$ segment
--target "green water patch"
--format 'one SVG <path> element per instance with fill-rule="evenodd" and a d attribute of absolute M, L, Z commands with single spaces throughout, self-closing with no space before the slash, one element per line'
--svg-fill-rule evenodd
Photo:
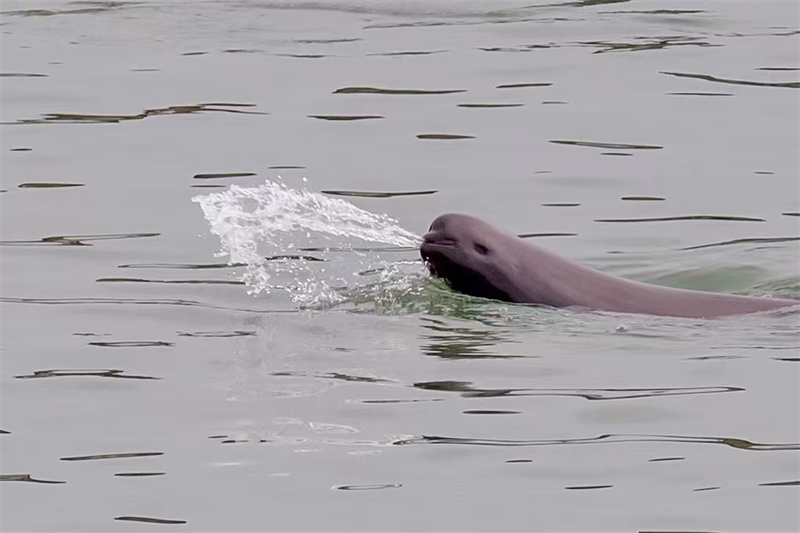
<path fill-rule="evenodd" d="M 267 167 L 268 169 L 275 170 L 289 170 L 302 169 L 306 169 L 306 167 L 305 166 L 293 165 L 276 165 Z"/>
<path fill-rule="evenodd" d="M 443 53 L 447 52 L 447 50 L 431 50 L 427 51 L 402 51 L 394 52 L 376 53 L 366 54 L 369 56 L 386 56 L 390 57 L 405 56 L 414 56 L 429 55 Z"/>
<path fill-rule="evenodd" d="M 33 73 L 9 72 L 0 72 L 0 78 L 8 77 L 11 78 L 36 78 L 49 77 L 49 74 Z"/>
<path fill-rule="evenodd" d="M 105 342 L 97 341 L 89 342 L 88 345 L 100 347 L 121 348 L 131 348 L 154 347 L 173 347 L 174 343 L 162 341 L 109 341 Z"/>
<path fill-rule="evenodd" d="M 791 88 L 800 88 L 800 82 L 766 82 L 742 80 L 722 78 L 703 74 L 698 74 L 674 72 L 668 72 L 662 71 L 661 74 L 669 75 L 678 77 L 703 80 L 713 82 L 749 86 L 768 87 Z"/>
<path fill-rule="evenodd" d="M 163 456 L 164 452 L 127 452 L 123 453 L 118 453 L 98 454 L 79 456 L 71 456 L 59 458 L 63 461 L 78 461 L 101 460 L 116 459 L 135 458 L 148 457 Z"/>
<path fill-rule="evenodd" d="M 183 337 L 210 338 L 226 338 L 250 336 L 256 336 L 258 332 L 250 330 L 235 330 L 231 331 L 208 331 L 186 332 L 177 332 L 177 335 Z"/>
<path fill-rule="evenodd" d="M 162 235 L 159 233 L 128 233 L 124 234 L 98 234 L 76 235 L 64 235 L 43 237 L 38 240 L 22 240 L 0 241 L 0 245 L 68 245 L 91 246 L 87 241 L 109 240 L 122 239 L 155 237 Z"/>
<path fill-rule="evenodd" d="M 524 239 L 530 238 L 549 237 L 570 237 L 577 236 L 577 233 L 555 232 L 539 232 L 537 233 L 526 233 L 518 234 L 517 237 Z"/>
<path fill-rule="evenodd" d="M 152 380 L 158 380 L 162 378 L 150 376 L 125 374 L 125 370 L 113 369 L 52 369 L 50 370 L 43 370 L 35 371 L 31 374 L 13 376 L 17 379 L 31 379 L 61 377 L 99 377 L 121 379 Z"/>
<path fill-rule="evenodd" d="M 184 520 L 158 518 L 141 516 L 119 516 L 114 518 L 114 520 L 121 521 L 126 521 L 147 523 L 154 524 L 185 524 L 188 522 Z"/>
<path fill-rule="evenodd" d="M 384 119 L 384 116 L 376 115 L 308 115 L 308 118 L 312 118 L 317 119 L 331 121 L 354 121 L 363 120 L 380 119 Z"/>
<path fill-rule="evenodd" d="M 575 146 L 588 147 L 606 149 L 633 150 L 652 150 L 663 149 L 663 146 L 655 145 L 616 143 L 611 143 L 590 141 L 568 140 L 549 140 L 550 143 Z"/>
<path fill-rule="evenodd" d="M 5 481 L 26 482 L 46 484 L 65 484 L 67 481 L 47 480 L 34 478 L 29 474 L 0 474 L 0 481 Z"/>
<path fill-rule="evenodd" d="M 436 436 L 423 436 L 392 441 L 392 445 L 445 444 L 452 445 L 492 446 L 524 447 L 581 444 L 637 443 L 644 442 L 706 444 L 722 445 L 742 450 L 753 451 L 777 451 L 800 450 L 800 443 L 760 443 L 738 438 L 651 434 L 606 434 L 595 437 L 583 438 L 555 439 L 520 440 L 502 439 L 484 439 Z"/>
<path fill-rule="evenodd" d="M 551 203 L 545 203 L 541 204 L 541 206 L 548 207 L 577 207 L 581 205 L 580 203 L 553 202 Z"/>
<path fill-rule="evenodd" d="M 744 238 L 699 245 L 682 248 L 679 250 L 693 250 L 713 247 L 734 245 L 764 243 L 775 243 L 800 241 L 800 237 L 772 237 L 768 238 Z"/>
<path fill-rule="evenodd" d="M 635 37 L 632 42 L 592 41 L 587 41 L 578 43 L 579 46 L 595 47 L 599 49 L 592 53 L 597 54 L 615 52 L 634 52 L 656 50 L 680 46 L 717 47 L 724 45 L 714 44 L 702 40 L 698 37 L 671 37 L 667 38 Z"/>
<path fill-rule="evenodd" d="M 751 217 L 720 215 L 685 215 L 683 216 L 653 217 L 618 219 L 595 219 L 594 222 L 608 222 L 621 223 L 677 221 L 696 220 L 726 221 L 749 222 L 765 222 L 765 219 Z"/>
<path fill-rule="evenodd" d="M 225 173 L 207 173 L 195 174 L 192 179 L 216 179 L 229 178 L 246 177 L 255 176 L 258 174 L 251 172 L 229 172 Z"/>
<path fill-rule="evenodd" d="M 26 182 L 18 185 L 19 188 L 57 188 L 80 187 L 85 186 L 85 184 L 77 183 L 68 183 L 46 182 Z"/>
<path fill-rule="evenodd" d="M 505 89 L 524 88 L 545 87 L 554 85 L 550 82 L 532 82 L 528 83 L 525 82 L 521 83 L 501 84 L 496 86 L 497 89 Z"/>
<path fill-rule="evenodd" d="M 152 279 L 117 277 L 110 277 L 106 278 L 99 278 L 95 280 L 97 282 L 106 283 L 110 282 L 115 283 L 151 283 L 174 284 L 196 284 L 219 285 L 246 285 L 244 281 L 228 280 L 197 280 L 193 279 L 187 280 L 172 280 Z"/>
<path fill-rule="evenodd" d="M 474 139 L 475 136 L 459 134 L 428 133 L 424 133 L 415 135 L 418 139 L 429 140 L 453 140 Z"/>
<path fill-rule="evenodd" d="M 116 477 L 148 477 L 165 475 L 165 472 L 120 472 L 113 475 Z"/>
<path fill-rule="evenodd" d="M 632 201 L 665 201 L 666 199 L 662 197 L 648 196 L 625 196 L 620 198 L 621 200 Z"/>
<path fill-rule="evenodd" d="M 323 194 L 335 196 L 358 197 L 371 198 L 388 198 L 402 196 L 410 196 L 429 195 L 437 193 L 438 190 L 407 191 L 399 192 L 385 192 L 363 191 L 333 190 L 322 190 L 321 193 Z"/>
<path fill-rule="evenodd" d="M 60 113 L 48 113 L 37 119 L 21 119 L 7 124 L 38 124 L 61 123 L 75 124 L 94 123 L 117 123 L 134 120 L 140 120 L 154 116 L 177 115 L 213 112 L 219 112 L 256 115 L 267 115 L 267 112 L 237 109 L 241 107 L 252 107 L 256 104 L 220 103 L 204 103 L 200 104 L 171 106 L 163 108 L 147 109 L 138 114 L 124 115 Z M 226 109 L 231 106 L 235 109 Z"/>
<path fill-rule="evenodd" d="M 397 95 L 433 95 L 450 94 L 466 92 L 465 89 L 432 90 L 414 89 L 390 89 L 370 87 L 344 87 L 334 91 L 333 94 L 374 94 Z"/>
<path fill-rule="evenodd" d="M 458 107 L 467 108 L 499 108 L 520 107 L 526 105 L 522 103 L 465 103 L 463 104 L 457 104 Z"/>
<path fill-rule="evenodd" d="M 681 96 L 693 96 L 716 97 L 727 97 L 734 96 L 734 93 L 707 92 L 671 92 L 666 94 L 670 95 Z"/>

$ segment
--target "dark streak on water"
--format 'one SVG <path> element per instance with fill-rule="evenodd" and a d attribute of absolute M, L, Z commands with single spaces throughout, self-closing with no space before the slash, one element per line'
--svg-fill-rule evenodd
<path fill-rule="evenodd" d="M 655 222 L 672 221 L 695 220 L 731 221 L 761 222 L 765 222 L 765 219 L 751 217 L 719 215 L 688 215 L 684 216 L 654 217 L 623 219 L 595 219 L 595 222 Z"/>
<path fill-rule="evenodd" d="M 760 483 L 759 486 L 800 486 L 800 481 L 785 481 L 781 482 L 774 482 Z"/>
<path fill-rule="evenodd" d="M 436 95 L 466 92 L 466 89 L 440 90 L 399 89 L 387 89 L 371 87 L 346 87 L 335 90 L 332 94 L 375 94 L 398 95 Z"/>
<path fill-rule="evenodd" d="M 522 103 L 465 103 L 463 104 L 457 104 L 458 107 L 469 108 L 497 108 L 520 107 L 526 105 Z"/>
<path fill-rule="evenodd" d="M 588 490 L 603 489 L 612 488 L 614 485 L 585 485 L 581 486 L 568 486 L 563 489 L 570 490 Z"/>
<path fill-rule="evenodd" d="M 209 331 L 187 332 L 177 332 L 177 336 L 189 337 L 212 338 L 227 338 L 231 337 L 254 336 L 258 335 L 256 331 L 235 330 L 233 331 Z"/>
<path fill-rule="evenodd" d="M 331 121 L 354 121 L 363 120 L 382 119 L 386 118 L 384 116 L 376 115 L 308 115 L 308 118 L 312 118 L 317 119 Z"/>
<path fill-rule="evenodd" d="M 526 238 L 551 237 L 568 237 L 577 236 L 577 234 L 575 233 L 553 232 L 548 233 L 528 233 L 518 234 L 517 237 L 525 239 Z"/>
<path fill-rule="evenodd" d="M 123 521 L 128 521 L 149 523 L 158 524 L 184 524 L 188 523 L 184 520 L 165 519 L 149 517 L 137 516 L 120 516 L 114 518 L 114 520 Z"/>
<path fill-rule="evenodd" d="M 67 481 L 45 480 L 34 478 L 29 474 L 2 474 L 0 477 L 0 481 L 33 482 L 31 483 L 50 484 L 65 484 Z"/>
<path fill-rule="evenodd" d="M 165 475 L 165 472 L 120 472 L 113 475 L 119 477 L 143 477 L 158 476 Z"/>
<path fill-rule="evenodd" d="M 470 139 L 474 139 L 475 137 L 470 135 L 454 134 L 432 133 L 428 133 L 424 134 L 418 134 L 415 136 L 419 139 L 436 140 L 453 140 Z"/>
<path fill-rule="evenodd" d="M 403 486 L 400 484 L 373 484 L 369 485 L 338 485 L 331 488 L 335 490 L 354 491 L 375 490 L 390 489 L 399 488 Z"/>
<path fill-rule="evenodd" d="M 554 84 L 551 82 L 533 82 L 529 83 L 519 83 L 505 84 L 497 85 L 496 88 L 499 89 L 526 88 L 537 87 L 542 87 L 551 86 Z"/>
<path fill-rule="evenodd" d="M 227 178 L 244 177 L 255 176 L 257 173 L 247 172 L 229 172 L 225 173 L 209 173 L 195 174 L 192 179 L 210 179 Z"/>
<path fill-rule="evenodd" d="M 159 233 L 129 233 L 125 234 L 99 234 L 77 235 L 68 235 L 50 236 L 44 237 L 38 240 L 28 241 L 24 240 L 16 241 L 0 241 L 0 245 L 67 245 L 92 246 L 84 241 L 120 239 L 139 238 L 156 237 L 162 235 Z"/>
<path fill-rule="evenodd" d="M 663 458 L 659 458 L 649 459 L 648 462 L 659 462 L 678 461 L 685 460 L 685 457 L 661 457 Z"/>
<path fill-rule="evenodd" d="M 791 88 L 800 88 L 800 82 L 763 82 L 720 78 L 709 75 L 685 73 L 673 72 L 660 72 L 663 74 L 679 77 L 698 79 L 708 81 L 720 83 L 741 85 L 750 86 L 768 87 Z"/>
<path fill-rule="evenodd" d="M 164 452 L 128 452 L 124 453 L 96 454 L 92 455 L 78 456 L 63 457 L 59 460 L 66 461 L 82 461 L 95 460 L 118 459 L 131 458 L 148 457 L 163 456 Z"/>
<path fill-rule="evenodd" d="M 717 96 L 721 97 L 730 96 L 734 96 L 734 93 L 723 93 L 701 92 L 671 92 L 666 94 L 670 95 L 685 96 Z"/>
<path fill-rule="evenodd" d="M 640 201 L 663 201 L 666 199 L 662 197 L 644 196 L 626 196 L 621 198 L 621 200 Z"/>
<path fill-rule="evenodd" d="M 429 195 L 437 193 L 437 190 L 414 191 L 400 192 L 382 192 L 360 191 L 332 190 L 322 190 L 321 193 L 329 195 L 338 196 L 374 198 L 387 198 L 399 196 L 408 196 Z"/>
<path fill-rule="evenodd" d="M 87 343 L 92 346 L 105 347 L 173 347 L 174 343 L 162 341 L 114 341 L 102 342 L 97 341 Z"/>
<path fill-rule="evenodd" d="M 752 451 L 777 451 L 800 450 L 800 443 L 757 443 L 738 438 L 670 435 L 648 434 L 604 434 L 596 437 L 561 439 L 519 440 L 489 439 L 479 439 L 455 437 L 425 436 L 399 440 L 392 443 L 394 445 L 443 444 L 456 445 L 491 446 L 501 446 L 506 447 L 593 444 L 647 442 L 658 442 L 723 445 L 738 449 Z"/>
<path fill-rule="evenodd" d="M 51 370 L 43 370 L 35 371 L 29 375 L 21 375 L 13 376 L 17 379 L 28 379 L 58 377 L 101 377 L 145 380 L 158 380 L 162 378 L 140 375 L 125 375 L 123 370 L 111 369 L 74 369 L 70 370 L 66 369 L 55 369 Z"/>
<path fill-rule="evenodd" d="M 581 397 L 588 400 L 612 400 L 707 394 L 713 394 L 745 391 L 738 387 L 684 387 L 662 388 L 630 388 L 608 389 L 525 388 L 515 389 L 482 389 L 473 387 L 471 382 L 457 381 L 414 382 L 413 386 L 417 388 L 442 392 L 459 392 L 466 398 L 507 397 L 536 396 L 550 396 Z"/>
<path fill-rule="evenodd" d="M 550 140 L 549 143 L 588 147 L 607 149 L 652 150 L 663 149 L 663 146 L 653 145 L 632 144 L 622 143 L 611 143 L 587 141 L 565 140 Z"/>
<path fill-rule="evenodd" d="M 169 280 L 153 279 L 133 278 L 112 277 L 108 278 L 100 278 L 94 281 L 103 283 L 107 282 L 124 283 L 151 283 L 174 284 L 196 284 L 219 285 L 245 285 L 246 282 L 234 280 Z"/>
<path fill-rule="evenodd" d="M 800 241 L 800 237 L 776 237 L 772 238 L 745 238 L 707 244 L 691 246 L 679 249 L 682 250 L 693 250 L 711 247 L 733 245 L 759 243 L 772 243 L 785 242 Z"/>
<path fill-rule="evenodd" d="M 140 113 L 131 115 L 82 114 L 60 113 L 52 113 L 44 114 L 40 119 L 20 119 L 15 122 L 5 124 L 37 124 L 60 123 L 78 124 L 83 123 L 118 123 L 133 120 L 141 120 L 152 116 L 175 115 L 211 112 L 220 112 L 259 115 L 264 115 L 268 113 L 255 111 L 247 111 L 236 109 L 226 109 L 222 107 L 249 107 L 255 104 L 248 104 L 203 103 L 204 104 L 182 105 L 172 106 L 164 108 L 147 109 Z"/>
<path fill-rule="evenodd" d="M 18 185 L 18 188 L 59 188 L 78 187 L 82 187 L 86 184 L 76 183 L 67 183 L 45 182 L 26 182 Z"/>

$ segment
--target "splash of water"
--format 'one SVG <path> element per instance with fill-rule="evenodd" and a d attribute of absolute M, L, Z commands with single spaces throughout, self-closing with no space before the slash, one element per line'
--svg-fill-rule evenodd
<path fill-rule="evenodd" d="M 381 243 L 412 250 L 419 245 L 420 238 L 399 226 L 398 222 L 387 215 L 370 213 L 342 199 L 328 197 L 302 189 L 290 189 L 285 184 L 268 180 L 261 186 L 249 188 L 233 185 L 226 191 L 196 196 L 192 200 L 200 205 L 213 233 L 220 237 L 221 249 L 217 256 L 227 256 L 228 262 L 245 265 L 242 278 L 251 293 L 256 294 L 278 288 L 286 289 L 296 303 L 304 305 L 335 304 L 348 299 L 347 293 L 364 286 L 364 279 L 370 279 L 371 284 L 385 285 L 387 281 L 397 282 L 399 269 L 410 262 L 388 262 L 382 259 L 382 254 L 360 247 L 364 243 Z M 297 256 L 310 255 L 321 261 L 296 260 Z M 277 261 L 273 258 L 294 255 Z"/>

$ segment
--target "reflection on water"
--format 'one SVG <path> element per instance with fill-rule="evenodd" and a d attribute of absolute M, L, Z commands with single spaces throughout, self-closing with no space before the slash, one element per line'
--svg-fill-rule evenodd
<path fill-rule="evenodd" d="M 520 447 L 586 444 L 625 443 L 645 442 L 707 444 L 714 444 L 723 445 L 738 449 L 752 451 L 779 451 L 800 450 L 800 443 L 771 444 L 765 443 L 758 443 L 738 438 L 668 435 L 622 434 L 609 434 L 596 437 L 586 438 L 558 439 L 526 440 L 480 439 L 453 437 L 423 436 L 415 438 L 398 440 L 391 444 L 398 445 L 435 444 Z"/>
<path fill-rule="evenodd" d="M 470 398 L 516 397 L 523 396 L 549 396 L 580 397 L 590 400 L 610 400 L 644 398 L 704 394 L 712 394 L 744 391 L 745 389 L 737 387 L 693 387 L 659 388 L 598 389 L 538 389 L 534 388 L 516 389 L 483 389 L 475 387 L 469 382 L 454 381 L 416 382 L 413 387 L 429 390 L 453 392 L 461 392 L 463 397 Z"/>

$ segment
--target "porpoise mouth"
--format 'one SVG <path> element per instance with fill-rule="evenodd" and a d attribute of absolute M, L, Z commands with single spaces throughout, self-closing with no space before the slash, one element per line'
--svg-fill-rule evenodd
<path fill-rule="evenodd" d="M 447 261 L 446 254 L 452 251 L 457 242 L 453 239 L 442 235 L 441 232 L 432 231 L 423 236 L 423 242 L 420 246 L 420 253 L 430 272 L 435 276 L 441 276 L 443 272 L 437 272 L 437 263 L 441 264 L 443 261 Z"/>

